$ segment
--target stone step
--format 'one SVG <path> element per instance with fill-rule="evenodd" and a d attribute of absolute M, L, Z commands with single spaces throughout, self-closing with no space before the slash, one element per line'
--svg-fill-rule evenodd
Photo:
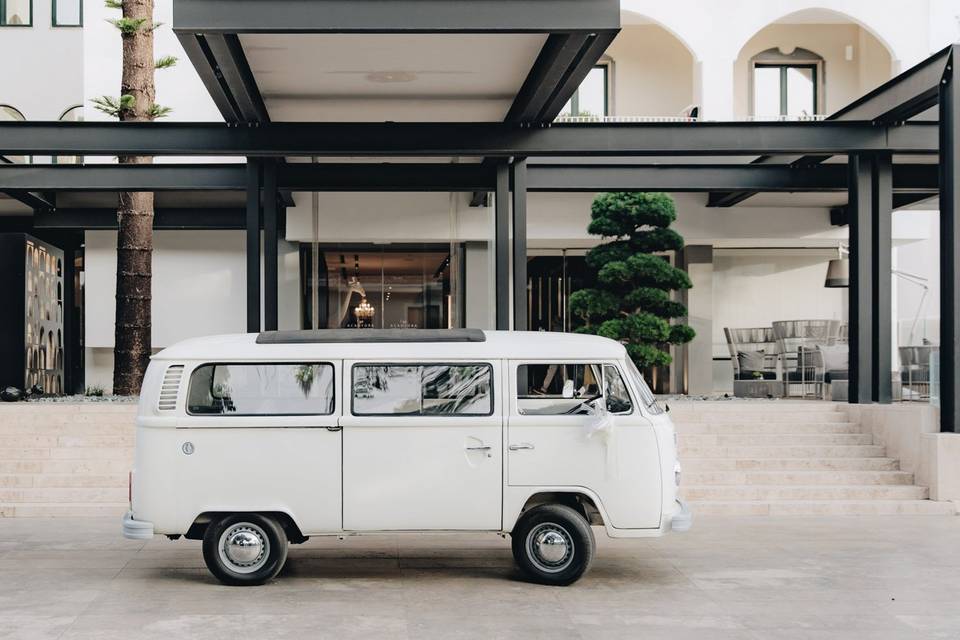
<path fill-rule="evenodd" d="M 731 486 L 688 486 L 681 486 L 681 497 L 690 501 L 773 501 L 782 500 L 811 501 L 834 500 L 924 500 L 929 497 L 928 488 L 910 485 L 795 485 L 787 486 L 765 485 L 749 486 L 745 485 Z"/>
<path fill-rule="evenodd" d="M 96 474 L 80 473 L 16 473 L 14 474 L 0 474 L 0 488 L 89 488 L 93 487 L 104 488 L 127 488 L 128 475 L 124 473 Z"/>
<path fill-rule="evenodd" d="M 53 488 L 49 487 L 37 488 L 0 488 L 0 503 L 8 504 L 13 503 L 43 503 L 47 502 L 62 503 L 76 502 L 89 503 L 106 503 L 127 501 L 128 497 L 127 486 L 121 487 L 87 487 Z"/>
<path fill-rule="evenodd" d="M 740 516 L 754 515 L 761 516 L 791 515 L 796 516 L 831 515 L 956 515 L 956 508 L 953 503 L 927 500 L 834 500 L 818 501 L 814 500 L 792 501 L 727 501 L 689 502 L 694 517 L 711 515 Z"/>
<path fill-rule="evenodd" d="M 899 470 L 899 461 L 894 458 L 881 457 L 831 458 L 731 458 L 687 458 L 681 455 L 681 464 L 685 475 L 689 473 L 731 470 L 748 470 L 787 471 L 810 470 L 835 470 L 852 471 L 856 470 L 885 471 Z"/>
<path fill-rule="evenodd" d="M 47 411 L 9 412 L 0 410 L 0 424 L 34 425 L 57 424 L 101 424 L 134 425 L 136 418 L 136 409 L 126 412 L 101 412 L 95 413 L 89 412 L 67 411 L 55 412 Z"/>
<path fill-rule="evenodd" d="M 75 447 L 133 447 L 135 440 L 133 432 L 126 435 L 65 435 L 12 435 L 0 434 L 0 449 L 8 448 Z"/>
<path fill-rule="evenodd" d="M 721 412 L 713 413 L 701 412 L 675 415 L 671 411 L 671 417 L 674 422 L 686 422 L 690 423 L 701 422 L 721 424 L 728 423 L 755 423 L 772 424 L 795 423 L 807 423 L 812 422 L 825 423 L 850 422 L 847 413 L 831 412 L 790 412 L 786 413 L 772 412 Z"/>
<path fill-rule="evenodd" d="M 111 517 L 120 518 L 129 507 L 128 503 L 125 499 L 123 502 L 100 503 L 86 503 L 78 502 L 56 503 L 52 502 L 42 503 L 7 503 L 0 501 L 0 517 L 16 517 L 20 518 L 39 517 L 47 518 L 56 517 L 68 518 L 89 517 Z"/>
<path fill-rule="evenodd" d="M 128 456 L 115 459 L 100 459 L 94 460 L 78 459 L 44 459 L 0 460 L 0 474 L 96 474 L 125 473 L 133 467 L 133 455 Z"/>
<path fill-rule="evenodd" d="M 874 444 L 872 435 L 859 433 L 831 434 L 815 433 L 811 434 L 683 434 L 679 435 L 680 454 L 688 447 L 696 448 L 708 446 L 780 446 L 803 445 L 870 445 Z"/>
<path fill-rule="evenodd" d="M 823 458 L 880 457 L 884 456 L 884 447 L 879 445 L 829 445 L 825 446 L 809 445 L 796 445 L 794 446 L 716 446 L 682 447 L 680 454 L 680 458 Z"/>
<path fill-rule="evenodd" d="M 128 423 L 104 423 L 100 422 L 94 423 L 71 424 L 67 421 L 58 424 L 48 423 L 25 424 L 0 421 L 0 436 L 29 435 L 89 435 L 93 436 L 100 435 L 126 435 L 135 433 L 135 426 L 132 422 Z"/>
<path fill-rule="evenodd" d="M 681 436 L 699 434 L 792 434 L 815 433 L 841 434 L 846 433 L 862 433 L 862 428 L 859 424 L 851 422 L 816 423 L 817 422 L 803 423 L 769 424 L 747 423 L 717 423 L 675 422 L 676 430 Z"/>
<path fill-rule="evenodd" d="M 60 448 L 0 448 L 0 460 L 53 459 L 88 459 L 92 460 L 105 459 L 118 459 L 133 460 L 133 447 L 62 447 Z"/>
<path fill-rule="evenodd" d="M 795 471 L 701 471 L 683 474 L 683 483 L 697 486 L 777 485 L 912 485 L 914 481 L 914 474 L 902 471 Z"/>

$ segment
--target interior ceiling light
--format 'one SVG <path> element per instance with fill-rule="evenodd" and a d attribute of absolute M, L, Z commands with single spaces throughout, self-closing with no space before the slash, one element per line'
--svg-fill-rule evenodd
<path fill-rule="evenodd" d="M 367 74 L 366 78 L 369 82 L 380 83 L 404 83 L 411 82 L 417 79 L 417 73 L 406 71 L 375 71 Z"/>

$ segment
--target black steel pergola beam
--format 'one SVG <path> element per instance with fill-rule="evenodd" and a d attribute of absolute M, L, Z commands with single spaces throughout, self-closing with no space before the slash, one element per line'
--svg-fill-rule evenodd
<path fill-rule="evenodd" d="M 622 191 L 663 191 L 678 192 L 729 191 L 741 189 L 769 192 L 838 192 L 847 190 L 847 170 L 844 164 L 832 164 L 803 168 L 748 164 L 613 164 L 606 162 L 591 164 L 588 158 L 572 163 L 527 164 L 527 191 L 570 192 Z M 172 191 L 241 191 L 246 189 L 246 169 L 244 164 L 200 164 L 100 165 L 0 165 L 0 188 L 10 190 L 41 190 L 49 192 Z M 278 189 L 289 191 L 367 191 L 464 192 L 495 189 L 496 166 L 478 163 L 371 163 L 287 163 L 276 166 Z M 899 196 L 912 196 L 916 200 L 937 195 L 940 169 L 934 164 L 901 164 L 893 167 L 893 190 Z"/>
<path fill-rule="evenodd" d="M 569 192 L 621 191 L 707 192 L 716 193 L 747 189 L 758 192 L 847 192 L 848 178 L 847 167 L 841 163 L 804 168 L 752 164 L 626 165 L 599 164 L 589 165 L 579 163 L 572 165 L 553 164 L 547 165 L 529 164 L 528 191 Z M 926 164 L 896 165 L 893 170 L 893 187 L 896 192 L 915 194 L 927 197 L 936 194 L 938 187 L 938 170 L 936 165 Z"/>
<path fill-rule="evenodd" d="M 581 55 L 590 38 L 589 34 L 550 34 L 505 118 L 505 122 L 528 122 L 543 121 L 546 108 L 557 87 Z"/>
<path fill-rule="evenodd" d="M 957 371 L 960 361 L 960 227 L 957 218 L 960 211 L 960 132 L 960 69 L 957 65 L 960 58 L 953 56 L 944 71 L 940 87 L 939 101 L 940 151 L 940 288 L 941 340 L 939 369 L 940 379 L 940 431 L 945 432 L 957 432 L 960 428 L 960 376 Z"/>
<path fill-rule="evenodd" d="M 36 211 L 37 210 L 51 209 L 55 208 L 55 199 L 48 195 L 26 190 L 16 189 L 2 189 L 3 193 L 12 198 L 17 200 Z M 9 166 L 18 166 L 16 165 L 0 165 L 0 167 Z"/>
<path fill-rule="evenodd" d="M 620 9 L 618 0 L 369 0 L 270 0 L 268 10 L 261 0 L 178 0 L 174 3 L 173 28 L 175 32 L 202 33 L 510 33 L 592 32 L 620 28 Z"/>
<path fill-rule="evenodd" d="M 158 230 L 245 230 L 245 209 L 238 207 L 227 208 L 159 208 L 154 211 L 153 229 Z M 16 219 L 30 222 L 33 228 L 56 230 L 117 230 L 117 208 L 61 208 L 53 211 L 38 212 L 32 216 Z"/>
<path fill-rule="evenodd" d="M 451 156 L 509 157 L 554 156 L 673 156 L 752 155 L 762 153 L 812 153 L 831 154 L 886 151 L 904 154 L 936 154 L 939 145 L 937 123 L 911 123 L 889 129 L 862 122 L 784 123 L 725 122 L 669 123 L 561 124 L 540 129 L 502 123 L 276 123 L 252 126 L 205 123 L 72 122 L 0 122 L 0 153 L 46 155 L 141 155 L 168 156 L 213 155 L 259 157 L 307 156 L 420 157 Z"/>

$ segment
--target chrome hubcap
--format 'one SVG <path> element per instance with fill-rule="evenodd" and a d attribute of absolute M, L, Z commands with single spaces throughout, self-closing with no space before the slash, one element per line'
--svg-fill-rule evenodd
<path fill-rule="evenodd" d="M 528 555 L 535 566 L 542 571 L 550 573 L 560 572 L 571 564 L 574 554 L 574 546 L 571 536 L 562 526 L 552 523 L 541 523 L 532 529 L 527 537 L 526 544 Z"/>
<path fill-rule="evenodd" d="M 228 528 L 221 536 L 218 547 L 221 559 L 230 569 L 238 573 L 251 573 L 262 567 L 268 557 L 270 549 L 269 541 L 265 532 L 257 525 L 250 523 L 238 523 Z"/>

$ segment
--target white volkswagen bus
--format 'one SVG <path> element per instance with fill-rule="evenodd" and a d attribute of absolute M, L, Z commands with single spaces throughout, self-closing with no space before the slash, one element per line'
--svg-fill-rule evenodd
<path fill-rule="evenodd" d="M 569 585 L 589 568 L 594 551 L 593 526 L 602 527 L 612 539 L 654 536 L 690 528 L 691 514 L 678 497 L 679 470 L 673 426 L 619 343 L 605 338 L 574 334 L 464 330 L 360 330 L 350 329 L 219 336 L 184 341 L 154 355 L 146 373 L 138 409 L 135 466 L 131 474 L 131 506 L 122 523 L 127 538 L 149 539 L 156 534 L 202 540 L 205 563 L 218 580 L 231 585 L 260 585 L 281 571 L 289 543 L 301 543 L 311 536 L 395 532 L 491 532 L 511 536 L 515 561 L 531 579 L 548 584 Z"/>

